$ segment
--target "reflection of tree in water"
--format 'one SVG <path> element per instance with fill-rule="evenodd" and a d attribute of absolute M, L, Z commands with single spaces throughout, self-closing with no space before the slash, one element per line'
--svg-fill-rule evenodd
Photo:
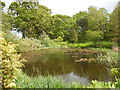
<path fill-rule="evenodd" d="M 106 81 L 110 80 L 111 76 L 110 77 L 110 73 L 107 68 L 106 65 L 95 62 L 87 63 L 89 62 L 82 62 L 78 64 L 76 64 L 76 68 L 77 70 L 76 71 L 78 72 L 74 72 L 78 75 L 80 75 L 80 76 L 89 78 L 89 80 L 93 80 Z"/>
<path fill-rule="evenodd" d="M 83 77 L 86 79 L 89 79 L 90 81 L 94 79 L 103 81 L 107 81 L 110 80 L 110 76 L 108 71 L 105 65 L 95 62 L 90 62 L 92 63 L 86 62 L 75 63 L 76 58 L 77 59 L 86 58 L 93 58 L 93 55 L 89 54 L 91 55 L 79 55 L 81 54 L 75 55 L 74 54 L 72 55 L 60 53 L 57 53 L 57 55 L 54 51 L 54 53 L 49 53 L 51 52 L 47 53 L 47 52 L 42 55 L 40 53 L 40 57 L 38 53 L 34 57 L 34 54 L 31 56 L 33 60 L 30 60 L 30 57 L 29 60 L 25 65 L 25 69 L 23 71 L 27 73 L 29 76 L 33 76 L 44 75 L 44 76 L 49 75 L 68 75 L 65 77 L 69 76 L 69 73 L 73 72 L 74 74 L 78 76 Z M 34 59 L 35 57 L 35 61 Z M 73 56 L 75 57 L 72 57 Z"/>
<path fill-rule="evenodd" d="M 45 75 L 58 75 L 67 73 L 72 72 L 70 71 L 74 69 L 73 65 L 69 64 L 66 62 L 62 62 L 62 63 L 58 61 L 60 60 L 50 60 L 46 62 L 45 63 L 41 61 L 31 62 L 30 62 L 25 65 L 26 69 L 25 67 L 24 72 L 25 72 L 29 75 L 32 76 L 30 75 L 35 76 L 40 74 Z"/>

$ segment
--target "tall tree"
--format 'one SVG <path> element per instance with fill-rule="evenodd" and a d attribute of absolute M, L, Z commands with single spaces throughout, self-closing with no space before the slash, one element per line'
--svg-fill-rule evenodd
<path fill-rule="evenodd" d="M 51 10 L 44 6 L 40 5 L 39 6 L 37 2 L 14 2 L 9 6 L 9 10 L 8 12 L 11 17 L 13 17 L 12 24 L 16 29 L 17 27 L 17 30 L 22 32 L 23 33 L 23 37 L 27 36 L 28 37 L 33 37 L 38 38 L 42 33 L 42 31 L 45 31 L 47 34 L 49 31 L 49 27 L 51 23 L 50 24 Z"/>
<path fill-rule="evenodd" d="M 120 17 L 119 19 L 120 15 L 120 3 L 119 1 L 117 5 L 110 16 L 110 24 L 111 28 L 110 29 L 110 33 L 109 31 L 112 41 L 114 42 L 118 42 L 119 38 L 120 28 Z"/>
<path fill-rule="evenodd" d="M 69 38 L 68 37 L 71 29 L 75 23 L 74 19 L 70 17 L 65 15 L 61 15 L 57 14 L 58 15 L 53 15 L 52 18 L 52 24 L 51 28 L 52 32 L 52 36 L 50 37 L 55 38 L 61 37 L 65 40 L 68 40 Z"/>
<path fill-rule="evenodd" d="M 106 9 L 104 8 L 99 8 L 97 11 L 97 7 L 91 6 L 88 8 L 88 26 L 89 30 L 99 30 L 104 32 L 105 30 L 106 32 L 108 20 L 109 14 L 108 14 Z"/>
<path fill-rule="evenodd" d="M 78 41 L 78 35 L 75 29 L 73 29 L 75 28 L 71 29 L 70 36 L 70 42 L 73 43 L 77 43 Z"/>

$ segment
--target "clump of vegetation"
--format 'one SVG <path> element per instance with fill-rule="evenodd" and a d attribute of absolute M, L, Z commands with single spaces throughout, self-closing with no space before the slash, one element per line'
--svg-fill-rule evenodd
<path fill-rule="evenodd" d="M 47 34 L 43 31 L 43 35 L 42 33 L 41 36 L 39 38 L 41 42 L 41 44 L 46 46 L 46 47 L 50 46 L 53 42 Z"/>
<path fill-rule="evenodd" d="M 56 78 L 58 77 L 50 76 L 45 76 L 47 77 L 43 76 L 40 76 L 36 78 L 37 77 L 30 77 L 23 73 L 21 73 L 17 76 L 19 77 L 16 79 L 16 88 L 65 88 L 66 86 L 63 82 L 63 80 Z"/>
<path fill-rule="evenodd" d="M 19 69 L 23 66 L 22 62 L 25 60 L 19 60 L 20 55 L 17 54 L 15 48 L 15 44 L 9 43 L 8 44 L 4 38 L 3 39 L 3 34 L 5 33 L 1 32 L 0 33 L 0 46 L 2 54 L 2 71 L 1 69 L 2 75 L 2 86 L 3 88 L 7 88 L 16 87 L 16 85 L 15 81 L 17 73 L 21 70 Z"/>
<path fill-rule="evenodd" d="M 118 61 L 118 52 L 110 51 L 112 52 L 107 52 L 106 54 L 102 54 L 102 53 L 96 55 L 96 59 L 101 62 L 105 63 L 110 66 L 112 66 L 112 67 L 117 65 Z"/>
<path fill-rule="evenodd" d="M 18 77 L 16 80 L 16 88 L 120 88 L 120 79 L 116 79 L 116 82 L 100 82 L 96 80 L 94 80 L 91 82 L 90 83 L 88 86 L 80 84 L 79 82 L 75 82 L 67 83 L 63 81 L 63 79 L 55 77 L 56 76 L 49 76 L 51 75 L 46 76 L 30 77 L 25 74 L 26 73 L 20 72 L 17 77 Z"/>
<path fill-rule="evenodd" d="M 48 34 L 47 36 L 45 32 L 43 32 L 43 34 L 38 38 L 40 39 L 30 38 L 24 38 L 20 39 L 16 48 L 18 52 L 20 52 L 32 50 L 40 50 L 45 47 L 50 47 L 53 42 L 49 37 Z"/>
<path fill-rule="evenodd" d="M 24 39 L 20 39 L 19 43 L 16 48 L 18 52 L 21 52 L 31 50 L 40 50 L 42 46 L 41 43 L 41 41 L 37 39 L 31 38 L 22 38 Z"/>
<path fill-rule="evenodd" d="M 96 80 L 93 80 L 88 87 L 89 88 L 115 88 L 115 87 L 114 83 L 110 82 L 100 82 Z"/>
<path fill-rule="evenodd" d="M 120 68 L 113 68 L 111 69 L 112 75 L 113 76 L 119 78 L 120 78 Z"/>
<path fill-rule="evenodd" d="M 54 42 L 62 42 L 63 40 L 63 38 L 59 36 L 57 39 L 54 39 Z"/>

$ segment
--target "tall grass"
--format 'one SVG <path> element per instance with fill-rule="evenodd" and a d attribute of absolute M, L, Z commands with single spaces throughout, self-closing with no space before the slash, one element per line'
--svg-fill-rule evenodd
<path fill-rule="evenodd" d="M 116 82 L 112 83 L 114 82 L 101 82 L 94 80 L 88 85 L 90 86 L 87 86 L 83 85 L 78 82 L 74 82 L 68 83 L 64 82 L 63 79 L 55 77 L 56 76 L 49 76 L 51 75 L 46 76 L 30 77 L 25 74 L 25 73 L 22 72 L 18 74 L 16 81 L 16 87 L 14 88 L 119 88 L 120 90 L 120 79 L 116 79 Z"/>
<path fill-rule="evenodd" d="M 23 73 L 19 73 L 16 80 L 16 88 L 84 88 L 86 87 L 78 83 L 73 82 L 69 83 L 66 83 L 61 79 L 57 77 L 49 75 L 47 76 L 42 76 L 34 77 L 30 77 Z"/>
<path fill-rule="evenodd" d="M 112 52 L 108 52 L 105 54 L 101 53 L 96 55 L 97 62 L 98 61 L 108 64 L 106 65 L 108 65 L 113 67 L 117 65 L 118 61 L 118 52 L 110 51 Z"/>

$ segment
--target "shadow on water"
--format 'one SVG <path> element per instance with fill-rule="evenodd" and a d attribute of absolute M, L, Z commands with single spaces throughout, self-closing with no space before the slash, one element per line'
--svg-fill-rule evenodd
<path fill-rule="evenodd" d="M 111 74 L 109 68 L 104 64 L 102 64 L 98 62 L 93 61 L 89 62 L 80 62 L 76 63 L 75 60 L 81 59 L 84 58 L 93 59 L 95 58 L 94 54 L 79 53 L 66 53 L 62 50 L 44 50 L 40 51 L 35 51 L 23 53 L 22 56 L 23 57 L 28 60 L 26 64 L 25 63 L 25 68 L 23 70 L 27 75 L 32 76 L 37 76 L 42 75 L 46 76 L 49 75 L 53 75 L 62 78 L 66 82 L 72 82 L 70 81 L 81 82 L 83 84 L 90 84 L 88 83 L 92 80 L 105 81 L 111 81 Z"/>

